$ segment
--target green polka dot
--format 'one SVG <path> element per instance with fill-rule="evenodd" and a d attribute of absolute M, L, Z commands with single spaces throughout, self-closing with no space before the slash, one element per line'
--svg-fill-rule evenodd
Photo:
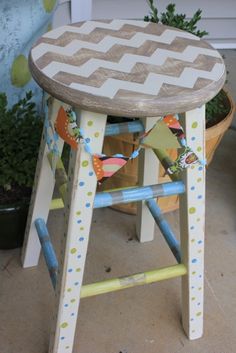
<path fill-rule="evenodd" d="M 195 239 L 192 239 L 191 242 L 194 243 L 195 241 Z"/>
<path fill-rule="evenodd" d="M 53 9 L 56 3 L 56 0 L 43 0 L 43 5 L 46 12 L 51 12 Z"/>
<path fill-rule="evenodd" d="M 69 323 L 66 322 L 62 323 L 60 327 L 63 328 L 65 328 L 69 325 L 67 324 Z"/>
<path fill-rule="evenodd" d="M 81 211 L 77 211 L 76 214 L 77 215 L 81 215 Z"/>
<path fill-rule="evenodd" d="M 200 312 L 196 313 L 196 316 L 201 316 L 201 314 L 203 313 Z"/>
<path fill-rule="evenodd" d="M 76 272 L 80 272 L 81 270 L 81 268 L 78 268 L 77 267 Z"/>
<path fill-rule="evenodd" d="M 90 126 L 94 125 L 93 124 L 93 121 L 89 120 L 91 121 L 88 121 L 87 125 Z"/>
<path fill-rule="evenodd" d="M 197 298 L 194 297 L 192 297 L 191 300 L 193 301 Z"/>
<path fill-rule="evenodd" d="M 96 132 L 94 135 L 96 138 L 99 137 L 99 132 Z"/>
<path fill-rule="evenodd" d="M 194 122 L 192 125 L 193 130 L 195 128 L 197 128 L 198 124 L 197 122 Z"/>
<path fill-rule="evenodd" d="M 84 227 L 80 227 L 80 230 L 83 231 L 84 229 Z"/>
<path fill-rule="evenodd" d="M 87 167 L 89 163 L 87 160 L 84 160 L 82 163 L 83 168 L 84 167 Z"/>
<path fill-rule="evenodd" d="M 190 209 L 189 207 L 189 212 L 190 214 L 194 214 L 196 212 L 196 208 L 195 207 L 191 207 Z"/>
<path fill-rule="evenodd" d="M 87 194 L 88 196 L 92 196 L 92 192 L 88 192 Z"/>
<path fill-rule="evenodd" d="M 197 218 L 197 222 L 201 221 L 200 220 L 200 218 Z"/>
<path fill-rule="evenodd" d="M 68 287 L 67 292 L 71 292 L 72 290 L 73 289 L 69 288 Z"/>
<path fill-rule="evenodd" d="M 199 152 L 203 150 L 202 149 L 199 145 L 199 147 L 197 147 L 197 151 Z"/>
<path fill-rule="evenodd" d="M 73 303 L 77 300 L 75 299 L 71 299 L 71 301 L 69 302 Z"/>
<path fill-rule="evenodd" d="M 203 179 L 199 178 L 198 177 L 197 182 L 201 182 L 202 180 Z"/>
<path fill-rule="evenodd" d="M 70 347 L 71 346 L 66 346 L 66 349 L 69 349 Z"/>
<path fill-rule="evenodd" d="M 27 58 L 23 55 L 18 55 L 13 62 L 11 69 L 11 81 L 12 85 L 18 87 L 22 87 L 26 85 L 31 79 L 31 75 L 28 66 L 28 62 Z"/>
<path fill-rule="evenodd" d="M 72 253 L 70 254 L 75 254 L 77 250 L 76 248 L 72 248 L 70 252 Z"/>
<path fill-rule="evenodd" d="M 194 271 L 193 270 L 192 275 L 195 275 L 196 273 L 196 271 Z"/>

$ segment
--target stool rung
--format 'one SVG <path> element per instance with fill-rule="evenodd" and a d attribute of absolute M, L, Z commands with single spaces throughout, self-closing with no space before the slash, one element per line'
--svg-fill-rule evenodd
<path fill-rule="evenodd" d="M 122 123 L 108 124 L 106 127 L 105 132 L 105 136 L 109 136 L 121 134 L 126 133 L 130 133 L 145 132 L 144 127 L 141 121 L 139 120 L 137 120 L 135 121 L 126 122 Z"/>
<path fill-rule="evenodd" d="M 58 264 L 58 263 L 54 249 L 52 244 L 50 238 L 47 228 L 47 227 L 43 219 L 39 218 L 35 220 L 35 224 L 40 242 L 42 247 L 43 254 L 46 262 L 51 279 L 53 287 L 55 288 L 57 280 Z"/>
<path fill-rule="evenodd" d="M 174 234 L 169 224 L 164 217 L 159 207 L 156 202 L 156 200 L 150 199 L 152 200 L 147 200 L 146 203 L 160 230 L 170 249 L 178 262 L 179 264 L 181 261 L 181 253 L 179 241 L 176 239 Z"/>
<path fill-rule="evenodd" d="M 102 294 L 136 286 L 152 283 L 181 276 L 187 274 L 187 268 L 182 264 L 172 266 L 158 269 L 125 277 L 111 279 L 104 281 L 90 284 L 82 286 L 80 298 L 84 298 Z"/>
<path fill-rule="evenodd" d="M 185 187 L 182 181 L 178 181 L 176 182 L 172 182 L 154 185 L 148 186 L 124 189 L 119 191 L 107 192 L 101 192 L 96 194 L 94 202 L 94 208 L 99 208 L 106 207 L 122 203 L 136 202 L 137 201 L 150 199 L 158 197 L 161 197 L 173 195 L 180 194 L 185 192 Z"/>
<path fill-rule="evenodd" d="M 153 151 L 159 160 L 165 170 L 166 170 L 170 167 L 174 165 L 174 162 L 166 152 L 165 150 L 161 149 L 153 149 Z M 179 175 L 177 174 L 168 174 L 172 181 L 178 181 L 179 179 Z"/>

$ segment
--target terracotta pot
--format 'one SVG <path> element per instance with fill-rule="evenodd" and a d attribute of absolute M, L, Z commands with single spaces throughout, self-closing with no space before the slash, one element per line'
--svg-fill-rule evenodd
<path fill-rule="evenodd" d="M 235 110 L 235 105 L 229 93 L 225 92 L 231 107 L 228 115 L 221 121 L 217 124 L 211 127 L 206 129 L 206 155 L 208 166 L 211 162 L 215 152 L 223 136 L 231 124 Z M 138 158 L 130 161 L 119 171 L 105 182 L 98 190 L 102 191 L 110 189 L 122 188 L 137 185 Z M 105 137 L 103 151 L 106 155 L 112 155 L 117 153 L 121 153 L 128 156 L 132 153 L 135 147 L 138 143 L 137 136 L 130 134 L 123 134 L 115 136 Z M 162 198 L 157 202 L 164 213 L 175 210 L 179 207 L 178 196 L 170 196 L 168 197 Z M 127 204 L 120 204 L 112 207 L 115 209 L 130 214 L 136 214 L 136 203 L 129 203 Z M 165 175 L 165 172 L 162 166 L 160 166 L 158 181 L 160 183 L 171 181 L 169 177 Z M 172 159 L 176 159 L 177 155 L 177 150 L 169 150 L 168 153 Z"/>
<path fill-rule="evenodd" d="M 0 205 L 0 249 L 11 249 L 21 247 L 23 243 L 25 229 L 27 218 L 28 213 L 29 203 L 16 203 L 12 205 L 3 206 L 5 205 Z"/>

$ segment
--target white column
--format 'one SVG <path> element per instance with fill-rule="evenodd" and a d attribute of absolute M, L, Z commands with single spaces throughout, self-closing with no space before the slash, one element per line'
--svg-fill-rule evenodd
<path fill-rule="evenodd" d="M 71 0 L 71 22 L 74 23 L 76 22 L 90 20 L 92 15 L 92 0 Z"/>

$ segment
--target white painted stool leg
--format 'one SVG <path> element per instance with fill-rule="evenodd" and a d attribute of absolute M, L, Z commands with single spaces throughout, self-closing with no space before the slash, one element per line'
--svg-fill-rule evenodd
<path fill-rule="evenodd" d="M 204 165 L 195 164 L 191 167 L 186 169 L 183 173 L 183 178 L 186 188 L 186 193 L 180 197 L 180 221 L 181 237 L 182 261 L 186 266 L 188 270 L 188 275 L 182 277 L 182 319 L 183 327 L 189 339 L 195 339 L 200 338 L 203 334 L 203 311 L 204 259 L 204 239 L 205 217 L 205 169 Z M 184 124 L 186 135 L 187 143 L 203 162 L 205 158 L 205 105 L 200 108 L 185 113 L 185 119 Z"/>
<path fill-rule="evenodd" d="M 55 311 L 55 320 L 50 343 L 50 353 L 71 353 L 73 349 L 73 344 L 79 306 L 80 298 L 80 292 L 82 283 L 91 223 L 93 211 L 93 203 L 96 191 L 97 179 L 93 169 L 91 157 L 83 148 L 71 152 L 68 180 L 68 195 L 65 207 L 65 231 L 63 239 L 62 250 L 64 253 L 61 260 L 59 278 L 56 291 L 57 301 Z M 80 113 L 80 121 L 79 126 L 83 129 L 84 137 L 90 138 L 90 147 L 94 153 L 101 153 L 106 123 L 106 116 L 101 114 L 77 111 L 77 117 Z"/>
<path fill-rule="evenodd" d="M 139 186 L 153 185 L 158 183 L 159 165 L 158 159 L 154 153 L 151 148 L 141 149 L 138 164 L 138 182 Z M 140 242 L 145 242 L 152 241 L 154 237 L 155 222 L 154 219 L 145 203 L 141 201 L 137 203 L 136 229 L 137 236 Z M 142 119 L 142 122 L 146 131 L 150 130 L 160 118 L 154 117 L 149 117 L 151 118 Z"/>
<path fill-rule="evenodd" d="M 36 218 L 41 217 L 47 222 L 55 181 L 47 156 L 49 152 L 46 141 L 46 134 L 44 130 L 43 132 L 40 147 L 34 182 L 26 228 L 22 253 L 22 263 L 24 268 L 28 267 L 37 266 L 40 254 L 41 246 L 38 237 L 34 222 Z M 60 101 L 50 98 L 48 113 L 50 121 L 54 122 L 57 116 L 58 110 L 62 104 Z M 60 154 L 63 148 L 64 141 L 60 139 L 58 141 L 58 149 Z"/>

